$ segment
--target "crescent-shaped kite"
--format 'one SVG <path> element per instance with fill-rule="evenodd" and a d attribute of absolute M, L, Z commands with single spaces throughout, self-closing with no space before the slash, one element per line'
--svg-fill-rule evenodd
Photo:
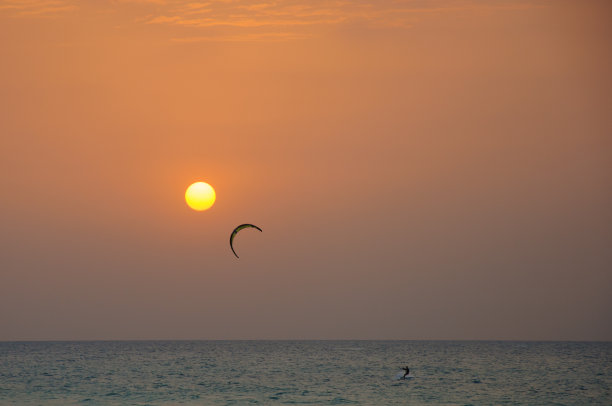
<path fill-rule="evenodd" d="M 230 246 L 232 250 L 232 251 L 237 258 L 239 258 L 239 257 L 236 253 L 233 247 L 233 242 L 234 238 L 237 234 L 237 233 L 243 229 L 248 228 L 254 228 L 262 232 L 262 230 L 258 227 L 254 225 L 250 224 L 244 224 L 237 226 L 232 232 L 230 236 Z"/>

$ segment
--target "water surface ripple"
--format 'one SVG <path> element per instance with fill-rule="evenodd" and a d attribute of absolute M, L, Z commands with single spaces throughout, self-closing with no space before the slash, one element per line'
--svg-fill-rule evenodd
<path fill-rule="evenodd" d="M 612 404 L 612 343 L 546 342 L 412 341 L 140 341 L 108 342 L 0 342 L 0 405 L 245 405 L 249 404 L 360 405 L 486 405 L 563 405 Z M 408 364 L 414 379 L 402 381 L 394 379 L 401 367 Z"/>

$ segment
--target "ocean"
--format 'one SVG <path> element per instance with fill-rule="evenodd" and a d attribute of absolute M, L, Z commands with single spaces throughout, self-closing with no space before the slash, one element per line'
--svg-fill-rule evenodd
<path fill-rule="evenodd" d="M 250 405 L 255 404 L 364 405 L 612 405 L 612 343 L 578 342 L 410 341 L 101 341 L 97 342 L 0 342 L 0 405 Z M 409 366 L 412 379 L 398 380 L 397 375 L 405 365 Z"/>

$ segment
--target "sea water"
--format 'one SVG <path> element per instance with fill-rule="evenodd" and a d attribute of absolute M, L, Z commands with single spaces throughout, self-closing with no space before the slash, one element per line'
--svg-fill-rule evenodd
<path fill-rule="evenodd" d="M 552 342 L 381 341 L 140 341 L 108 342 L 0 342 L 0 405 L 245 405 L 249 404 L 372 405 L 552 405 L 612 405 L 612 343 Z M 397 380 L 396 375 L 405 364 L 410 367 L 412 380 Z"/>

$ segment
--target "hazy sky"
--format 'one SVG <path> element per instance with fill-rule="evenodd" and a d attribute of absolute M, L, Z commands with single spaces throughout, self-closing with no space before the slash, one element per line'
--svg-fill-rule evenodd
<path fill-rule="evenodd" d="M 41 339 L 485 339 L 612 340 L 612 4 L 607 1 L 280 1 L 212 0 L 208 2 L 157 0 L 0 0 L 0 340 Z M 217 191 L 217 203 L 208 211 L 198 213 L 185 206 L 184 188 L 199 179 L 211 183 Z M 262 227 L 263 233 L 245 229 L 236 240 L 239 261 L 228 248 L 231 229 L 245 221 Z"/>

